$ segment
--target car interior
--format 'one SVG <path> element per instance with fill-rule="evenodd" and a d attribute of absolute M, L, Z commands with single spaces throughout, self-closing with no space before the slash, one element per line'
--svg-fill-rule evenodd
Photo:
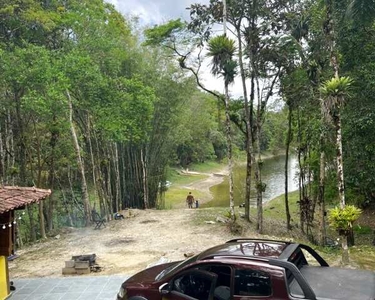
<path fill-rule="evenodd" d="M 215 274 L 218 276 L 217 279 L 215 288 L 214 293 L 214 300 L 229 300 L 231 295 L 230 289 L 231 281 L 231 268 L 227 266 L 221 265 L 209 265 L 207 266 L 199 269 L 204 269 L 204 270 Z"/>

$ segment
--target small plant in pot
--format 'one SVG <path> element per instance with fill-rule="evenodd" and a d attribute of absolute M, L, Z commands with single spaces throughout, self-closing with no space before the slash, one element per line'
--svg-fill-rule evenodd
<path fill-rule="evenodd" d="M 342 236 L 347 236 L 352 228 L 353 228 L 353 223 L 358 219 L 362 212 L 362 210 L 358 208 L 353 205 L 346 205 L 344 208 L 336 207 L 332 209 L 329 211 L 328 220 L 331 227 L 337 230 L 338 234 Z"/>
<path fill-rule="evenodd" d="M 331 227 L 337 230 L 337 231 L 342 238 L 342 264 L 349 264 L 349 253 L 347 239 L 351 232 L 353 227 L 353 223 L 358 219 L 362 212 L 361 210 L 353 205 L 348 205 L 342 208 L 336 207 L 329 211 L 328 219 Z"/>
<path fill-rule="evenodd" d="M 332 227 L 338 231 L 339 235 L 343 236 L 347 236 L 352 228 L 353 227 L 353 223 L 359 218 L 362 212 L 361 209 L 358 208 L 353 205 L 346 205 L 344 208 L 336 207 L 330 210 L 328 219 L 331 227 Z"/>

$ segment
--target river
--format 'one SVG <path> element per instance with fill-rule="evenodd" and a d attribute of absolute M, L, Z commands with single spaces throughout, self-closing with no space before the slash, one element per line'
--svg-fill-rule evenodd
<path fill-rule="evenodd" d="M 264 159 L 262 170 L 262 180 L 266 185 L 266 189 L 263 195 L 263 202 L 266 202 L 284 193 L 285 173 L 284 175 L 285 155 L 281 155 L 275 157 Z M 202 207 L 213 207 L 222 206 L 224 207 L 229 205 L 229 181 L 227 176 L 221 184 L 211 187 L 210 190 L 213 196 L 213 200 L 202 205 Z M 239 164 L 234 167 L 234 195 L 235 205 L 237 206 L 244 202 L 245 194 L 246 164 Z M 294 191 L 298 189 L 298 184 L 296 179 L 296 175 L 298 170 L 298 162 L 296 156 L 291 156 L 289 160 L 288 169 L 288 191 Z M 255 205 L 256 197 L 256 192 L 254 186 L 254 180 L 252 180 L 251 205 Z"/>

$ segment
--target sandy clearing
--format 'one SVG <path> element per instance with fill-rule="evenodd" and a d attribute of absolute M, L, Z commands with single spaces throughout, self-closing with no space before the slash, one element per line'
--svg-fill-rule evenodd
<path fill-rule="evenodd" d="M 60 276 L 65 261 L 70 259 L 74 255 L 95 253 L 97 257 L 97 263 L 104 269 L 97 275 L 120 274 L 132 274 L 160 260 L 183 260 L 185 253 L 197 253 L 207 248 L 224 242 L 233 237 L 229 232 L 226 227 L 220 224 L 195 225 L 192 221 L 198 210 L 182 208 L 169 210 L 130 210 L 122 212 L 127 217 L 123 220 L 109 222 L 106 228 L 95 230 L 91 227 L 79 229 L 73 228 L 67 228 L 65 234 L 61 234 L 59 239 L 51 238 L 45 241 L 17 251 L 19 258 L 9 262 L 10 274 L 11 278 L 34 277 L 55 277 Z M 207 174 L 209 178 L 189 184 L 186 188 L 199 190 L 206 193 L 210 199 L 209 187 L 218 184 L 224 179 L 225 169 L 218 174 Z"/>
<path fill-rule="evenodd" d="M 97 257 L 97 263 L 104 268 L 98 275 L 119 274 L 132 274 L 161 259 L 170 260 L 183 260 L 185 253 L 197 253 L 207 248 L 224 242 L 232 237 L 225 226 L 217 224 L 198 225 L 192 224 L 191 219 L 198 210 L 180 209 L 162 211 L 156 210 L 130 210 L 131 215 L 123 220 L 110 222 L 107 227 L 100 230 L 94 230 L 94 228 L 74 229 L 69 233 L 61 235 L 60 239 L 51 238 L 45 242 L 34 245 L 17 252 L 20 257 L 9 263 L 11 278 L 34 277 L 51 277 L 62 276 L 61 271 L 65 261 L 70 259 L 74 255 L 95 253 Z"/>

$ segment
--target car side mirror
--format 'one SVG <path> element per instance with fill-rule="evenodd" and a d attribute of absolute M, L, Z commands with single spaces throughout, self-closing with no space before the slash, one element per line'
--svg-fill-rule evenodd
<path fill-rule="evenodd" d="M 166 295 L 170 293 L 171 289 L 170 285 L 168 284 L 170 283 L 166 283 L 162 284 L 159 288 L 159 291 L 161 295 Z"/>

